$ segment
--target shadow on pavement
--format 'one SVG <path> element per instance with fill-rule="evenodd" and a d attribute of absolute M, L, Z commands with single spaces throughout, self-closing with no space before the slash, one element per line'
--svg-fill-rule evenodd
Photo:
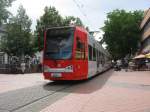
<path fill-rule="evenodd" d="M 52 82 L 48 83 L 43 86 L 44 89 L 50 91 L 55 89 L 51 89 L 54 87 L 54 88 L 58 86 L 60 87 L 61 86 L 65 88 L 60 91 L 61 92 L 74 93 L 85 94 L 89 94 L 96 91 L 101 89 L 106 83 L 111 76 L 112 76 L 113 72 L 113 70 L 108 70 L 110 71 L 105 72 L 95 76 L 96 77 L 91 78 L 87 80 L 77 81 L 64 81 Z"/>
<path fill-rule="evenodd" d="M 52 82 L 48 83 L 44 85 L 40 85 L 24 88 L 16 90 L 3 93 L 0 94 L 0 108 L 0 112 L 2 111 L 1 109 L 4 109 L 9 111 L 14 112 L 18 110 L 20 112 L 29 112 L 29 110 L 36 112 L 55 102 L 65 96 L 71 93 L 78 94 L 89 94 L 99 90 L 104 87 L 108 80 L 112 75 L 113 71 L 111 70 L 108 71 L 102 74 L 95 76 L 95 77 L 88 80 L 82 81 L 70 81 Z"/>

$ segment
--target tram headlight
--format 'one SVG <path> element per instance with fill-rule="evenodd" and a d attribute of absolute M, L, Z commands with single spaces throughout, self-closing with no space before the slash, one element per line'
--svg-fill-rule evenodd
<path fill-rule="evenodd" d="M 50 67 L 46 65 L 44 65 L 44 72 L 49 72 L 50 71 Z"/>

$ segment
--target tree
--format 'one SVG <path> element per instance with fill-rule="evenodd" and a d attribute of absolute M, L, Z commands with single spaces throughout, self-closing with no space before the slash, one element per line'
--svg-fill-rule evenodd
<path fill-rule="evenodd" d="M 80 19 L 72 16 L 70 16 L 63 18 L 56 9 L 55 7 L 45 7 L 44 12 L 44 14 L 39 18 L 41 19 L 37 20 L 37 24 L 36 29 L 34 33 L 35 37 L 34 35 L 34 51 L 42 50 L 44 45 L 44 33 L 45 29 L 50 27 L 65 26 L 69 26 L 71 21 L 75 21 L 75 24 L 80 26 L 84 26 L 83 25 Z"/>
<path fill-rule="evenodd" d="M 44 31 L 47 27 L 62 26 L 63 24 L 63 20 L 61 16 L 55 8 L 56 7 L 45 7 L 43 16 L 41 16 L 39 20 L 37 20 L 36 30 L 34 34 L 35 35 L 34 38 L 34 50 L 37 51 L 38 51 L 39 47 L 41 51 L 43 49 L 44 41 Z"/>
<path fill-rule="evenodd" d="M 83 24 L 81 20 L 80 19 L 80 18 L 72 16 L 68 16 L 64 18 L 66 19 L 63 20 L 63 25 L 66 26 L 70 25 L 71 23 L 72 21 L 74 25 L 79 26 L 83 26 Z"/>
<path fill-rule="evenodd" d="M 11 5 L 14 0 L 0 0 L 0 25 L 5 22 L 6 22 L 10 14 L 10 12 L 6 9 L 11 6 Z"/>
<path fill-rule="evenodd" d="M 18 12 L 16 16 L 11 18 L 8 24 L 7 25 L 7 33 L 8 33 L 4 39 L 5 39 L 2 43 L 2 47 L 3 51 L 9 54 L 10 55 L 20 56 L 28 54 L 32 54 L 33 50 L 32 52 L 31 34 L 31 28 L 30 30 L 31 25 L 31 21 L 27 15 L 25 9 L 24 10 L 23 6 L 20 6 L 18 10 Z"/>
<path fill-rule="evenodd" d="M 107 44 L 107 48 L 109 52 L 110 52 L 114 59 L 123 58 L 128 54 L 134 54 L 136 51 L 138 47 L 138 44 L 140 40 L 140 30 L 139 26 L 142 20 L 143 16 L 143 11 L 139 11 L 127 12 L 124 10 L 114 10 L 114 11 L 107 14 L 107 20 L 105 21 L 105 25 L 102 29 L 104 32 L 103 38 L 105 43 Z"/>

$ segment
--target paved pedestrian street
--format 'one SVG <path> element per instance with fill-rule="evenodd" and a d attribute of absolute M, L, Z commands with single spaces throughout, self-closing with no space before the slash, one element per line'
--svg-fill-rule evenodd
<path fill-rule="evenodd" d="M 23 74 L 25 75 L 21 74 L 0 74 L 0 93 L 5 92 L 12 90 L 20 89 L 23 88 L 32 86 L 37 85 L 43 84 L 49 81 L 44 81 L 41 73 L 34 73 L 32 74 Z"/>
<path fill-rule="evenodd" d="M 112 70 L 106 72 L 86 81 L 74 82 L 59 82 L 45 81 L 42 76 L 42 74 L 38 74 L 12 75 L 8 75 L 0 74 L 0 112 L 150 112 L 150 71 L 145 71 L 129 72 L 121 71 L 117 72 Z"/>

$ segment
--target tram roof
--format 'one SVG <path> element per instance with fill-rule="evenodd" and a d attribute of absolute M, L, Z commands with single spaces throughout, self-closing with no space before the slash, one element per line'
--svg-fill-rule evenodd
<path fill-rule="evenodd" d="M 46 28 L 46 30 L 53 29 L 57 29 L 70 28 L 77 28 L 75 29 L 79 30 L 83 32 L 87 32 L 83 27 L 79 26 L 61 26 L 57 27 L 52 27 Z"/>
<path fill-rule="evenodd" d="M 53 29 L 57 29 L 70 28 L 75 28 L 72 26 L 57 26 L 55 27 L 50 27 L 46 28 L 46 30 Z"/>

